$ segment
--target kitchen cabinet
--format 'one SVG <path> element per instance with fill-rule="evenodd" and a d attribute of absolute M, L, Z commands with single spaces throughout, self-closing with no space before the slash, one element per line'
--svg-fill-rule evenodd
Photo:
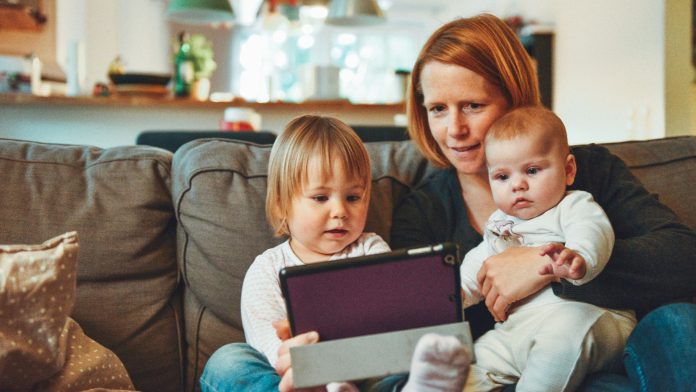
<path fill-rule="evenodd" d="M 45 12 L 44 14 L 43 0 L 0 0 L 0 30 L 29 30 L 38 31 L 42 29 L 47 19 Z"/>

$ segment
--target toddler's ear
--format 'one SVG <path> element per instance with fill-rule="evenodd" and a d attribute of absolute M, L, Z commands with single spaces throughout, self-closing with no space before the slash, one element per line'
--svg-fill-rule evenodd
<path fill-rule="evenodd" d="M 575 158 L 573 154 L 568 154 L 566 158 L 565 166 L 566 180 L 566 185 L 569 186 L 573 184 L 577 171 L 577 166 Z"/>

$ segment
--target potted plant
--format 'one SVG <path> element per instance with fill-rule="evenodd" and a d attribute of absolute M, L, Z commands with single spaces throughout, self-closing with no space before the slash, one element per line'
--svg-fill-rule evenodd
<path fill-rule="evenodd" d="M 210 78 L 217 67 L 214 57 L 213 44 L 203 34 L 193 34 L 190 38 L 190 53 L 192 58 L 194 71 L 194 81 L 192 87 L 192 95 L 194 99 L 203 101 L 207 100 L 210 93 Z"/>

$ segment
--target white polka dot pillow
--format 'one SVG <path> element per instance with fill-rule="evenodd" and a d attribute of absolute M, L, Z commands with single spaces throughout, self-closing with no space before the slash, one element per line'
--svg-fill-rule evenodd
<path fill-rule="evenodd" d="M 57 391 L 67 390 L 74 391 L 96 388 L 134 389 L 120 360 L 110 351 L 87 337 L 74 320 L 69 318 L 75 299 L 78 243 L 76 232 L 70 232 L 49 240 L 40 245 L 0 245 L 0 391 L 30 390 Z"/>

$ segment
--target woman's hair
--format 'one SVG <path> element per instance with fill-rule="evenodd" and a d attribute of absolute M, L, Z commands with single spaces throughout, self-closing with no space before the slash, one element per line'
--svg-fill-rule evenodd
<path fill-rule="evenodd" d="M 266 213 L 268 221 L 278 236 L 289 235 L 287 219 L 291 211 L 292 199 L 302 192 L 303 187 L 308 181 L 308 170 L 310 162 L 313 158 L 319 158 L 324 177 L 332 176 L 332 165 L 336 162 L 340 163 L 347 177 L 362 181 L 365 189 L 364 200 L 369 203 L 371 183 L 371 170 L 369 156 L 362 141 L 348 125 L 335 118 L 311 115 L 304 115 L 296 118 L 289 122 L 283 132 L 277 138 L 272 148 L 268 168 L 268 179 L 266 205 Z"/>
<path fill-rule="evenodd" d="M 490 14 L 482 14 L 471 18 L 459 18 L 444 25 L 434 32 L 423 46 L 413 67 L 407 98 L 407 111 L 410 137 L 429 160 L 438 167 L 447 167 L 452 165 L 439 148 L 429 129 L 427 112 L 423 105 L 424 98 L 420 79 L 423 68 L 428 62 L 439 62 L 444 64 L 461 66 L 474 72 L 498 88 L 506 99 L 510 108 L 540 104 L 540 96 L 537 77 L 531 59 L 516 35 L 504 21 Z"/>

